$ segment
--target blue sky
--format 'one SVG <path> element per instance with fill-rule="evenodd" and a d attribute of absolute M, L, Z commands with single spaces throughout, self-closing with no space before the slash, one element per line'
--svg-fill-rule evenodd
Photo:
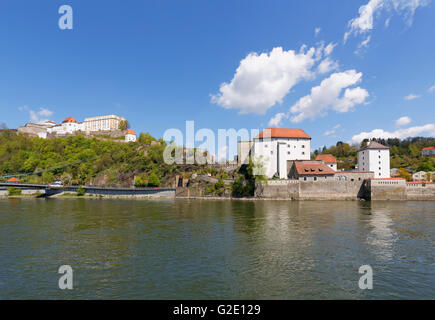
<path fill-rule="evenodd" d="M 160 138 L 166 129 L 178 128 L 184 131 L 186 120 L 195 120 L 195 129 L 264 128 L 272 124 L 282 127 L 303 128 L 312 138 L 312 148 L 335 144 L 338 140 L 355 142 L 370 135 L 405 137 L 411 135 L 435 136 L 435 42 L 432 37 L 435 26 L 435 3 L 429 0 L 406 0 L 263 1 L 40 1 L 3 0 L 0 4 L 0 120 L 12 129 L 32 120 L 50 119 L 58 122 L 71 115 L 80 121 L 89 116 L 116 114 L 126 117 L 137 132 L 148 132 Z M 65 3 L 73 8 L 73 30 L 59 30 L 59 7 Z"/>

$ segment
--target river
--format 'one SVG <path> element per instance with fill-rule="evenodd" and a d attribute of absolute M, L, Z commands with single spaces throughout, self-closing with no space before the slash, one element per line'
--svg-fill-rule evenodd
<path fill-rule="evenodd" d="M 0 199 L 0 299 L 344 299 L 435 299 L 435 202 L 400 202 L 388 201 L 370 202 L 348 201 L 254 201 L 159 199 L 148 200 L 90 199 L 21 199 Z M 69 264 L 73 270 L 73 290 L 60 290 L 58 267 Z M 359 269 L 363 265 L 370 265 L 373 271 L 373 290 L 361 290 L 358 285 Z"/>

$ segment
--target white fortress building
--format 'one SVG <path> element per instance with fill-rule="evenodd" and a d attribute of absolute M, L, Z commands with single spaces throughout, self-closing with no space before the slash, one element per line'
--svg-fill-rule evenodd
<path fill-rule="evenodd" d="M 358 152 L 358 170 L 363 171 L 370 171 L 374 172 L 374 178 L 390 178 L 390 154 L 389 147 L 383 145 L 374 141 L 370 141 L 367 146 L 361 148 Z"/>
<path fill-rule="evenodd" d="M 106 116 L 89 117 L 84 119 L 83 126 L 83 131 L 87 132 L 100 131 L 108 131 L 117 130 L 119 129 L 119 125 L 121 121 L 125 121 L 126 119 L 120 116 L 114 115 L 104 115 Z"/>
<path fill-rule="evenodd" d="M 136 134 L 134 130 L 128 129 L 127 131 L 126 129 L 125 136 L 125 142 L 136 142 L 137 138 Z"/>
<path fill-rule="evenodd" d="M 253 148 L 251 152 L 256 160 L 262 161 L 265 171 L 267 177 L 271 178 L 275 176 L 281 179 L 287 179 L 288 173 L 287 162 L 290 160 L 310 160 L 310 147 L 311 137 L 301 129 L 275 128 L 267 128 L 253 139 Z"/>
<path fill-rule="evenodd" d="M 73 133 L 77 131 L 83 131 L 83 123 L 80 123 L 76 121 L 74 117 L 69 117 L 65 119 L 64 119 L 61 124 L 57 124 L 52 126 L 47 129 L 47 133 L 54 133 L 58 135 L 72 134 Z"/>

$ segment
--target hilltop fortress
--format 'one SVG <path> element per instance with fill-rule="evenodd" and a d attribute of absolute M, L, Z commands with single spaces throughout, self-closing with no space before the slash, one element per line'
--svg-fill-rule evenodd
<path fill-rule="evenodd" d="M 59 124 L 49 120 L 39 123 L 28 123 L 24 126 L 18 127 L 18 132 L 30 136 L 35 136 L 46 139 L 55 137 L 73 135 L 79 133 L 85 134 L 86 136 L 107 135 L 114 138 L 125 137 L 125 142 L 132 142 L 136 141 L 136 133 L 132 130 L 127 130 L 127 120 L 123 117 L 115 115 L 107 115 L 103 116 L 91 117 L 85 118 L 83 122 L 79 122 L 73 117 L 67 117 Z"/>

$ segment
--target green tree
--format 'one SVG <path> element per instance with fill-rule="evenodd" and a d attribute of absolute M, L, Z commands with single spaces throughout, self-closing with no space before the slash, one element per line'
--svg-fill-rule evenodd
<path fill-rule="evenodd" d="M 14 187 L 10 187 L 9 189 L 8 187 L 8 195 L 11 196 L 15 196 L 20 195 L 22 194 L 22 190 Z"/>
<path fill-rule="evenodd" d="M 118 129 L 122 131 L 126 130 L 130 128 L 130 125 L 128 121 L 126 120 L 121 120 L 118 125 Z"/>
<path fill-rule="evenodd" d="M 152 172 L 149 176 L 148 182 L 148 186 L 153 187 L 159 187 L 160 185 L 160 181 L 156 173 Z"/>
<path fill-rule="evenodd" d="M 147 132 L 145 133 L 140 133 L 139 138 L 140 139 L 138 139 L 140 143 L 149 144 L 147 145 L 151 144 L 152 141 L 157 141 L 156 139 Z"/>
<path fill-rule="evenodd" d="M 146 187 L 148 184 L 148 176 L 147 178 L 146 174 L 142 174 L 138 176 L 136 176 L 134 182 L 136 187 Z"/>

